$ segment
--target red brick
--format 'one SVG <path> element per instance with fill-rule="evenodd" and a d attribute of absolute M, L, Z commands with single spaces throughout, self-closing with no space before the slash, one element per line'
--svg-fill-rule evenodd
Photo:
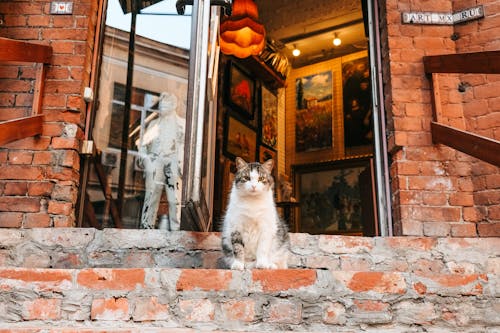
<path fill-rule="evenodd" d="M 97 290 L 119 290 L 128 291 L 133 290 L 139 286 L 144 286 L 145 280 L 145 273 L 143 269 L 86 269 L 79 272 L 77 276 L 77 282 L 80 286 Z"/>
<path fill-rule="evenodd" d="M 76 225 L 76 223 L 74 215 L 69 216 L 65 216 L 57 215 L 53 217 L 53 226 L 55 227 L 64 228 L 75 227 Z"/>
<path fill-rule="evenodd" d="M 32 301 L 26 301 L 23 305 L 24 310 L 23 313 L 23 319 L 28 320 L 56 320 L 60 319 L 61 315 L 61 299 L 49 299 L 39 298 Z"/>
<path fill-rule="evenodd" d="M 69 215 L 72 213 L 73 209 L 73 205 L 71 202 L 67 202 L 55 201 L 52 200 L 48 202 L 48 210 L 47 208 L 48 213 L 52 214 L 65 215 Z"/>
<path fill-rule="evenodd" d="M 27 194 L 28 189 L 27 184 L 26 182 L 21 182 L 17 181 L 15 182 L 6 182 L 4 190 L 4 195 L 19 196 L 23 196 Z"/>
<path fill-rule="evenodd" d="M 108 299 L 94 299 L 92 303 L 91 310 L 91 320 L 107 320 L 111 321 L 122 320 L 129 320 L 129 306 L 127 298 L 110 298 Z"/>
<path fill-rule="evenodd" d="M 22 197 L 9 197 L 3 196 L 5 197 L 0 197 L 0 211 L 9 212 L 39 212 L 41 207 L 40 199 L 36 198 Z"/>
<path fill-rule="evenodd" d="M 43 182 L 37 182 L 29 183 L 28 186 L 28 195 L 33 196 L 49 196 L 51 193 L 54 186 L 54 184 L 50 182 L 45 182 L 41 181 Z"/>
<path fill-rule="evenodd" d="M 72 28 L 74 25 L 74 17 L 72 16 L 67 16 L 64 15 L 60 16 L 53 16 L 53 27 L 59 27 L 68 28 Z"/>
<path fill-rule="evenodd" d="M 19 212 L 0 212 L 0 228 L 20 228 L 22 225 L 23 217 L 23 213 Z"/>
<path fill-rule="evenodd" d="M 51 222 L 49 214 L 45 213 L 41 213 L 31 214 L 27 213 L 26 216 L 24 224 L 25 229 L 26 228 L 30 228 L 49 227 L 51 223 Z"/>
<path fill-rule="evenodd" d="M 14 3 L 7 3 L 0 8 L 2 8 L 2 12 L 6 14 L 26 15 L 33 14 L 42 14 L 43 12 L 43 4 L 39 3 L 34 3 L 24 2 L 16 3 L 18 2 Z"/>
<path fill-rule="evenodd" d="M 392 237 L 390 238 L 383 238 L 383 240 L 387 245 L 396 250 L 400 249 L 404 249 L 406 250 L 410 249 L 414 250 L 427 251 L 431 250 L 437 243 L 437 240 L 433 238 L 427 238 L 421 237 L 417 238 L 411 237 Z"/>
<path fill-rule="evenodd" d="M 226 290 L 228 289 L 232 279 L 232 271 L 196 269 L 183 269 L 176 285 L 176 289 L 179 291 L 190 290 Z"/>
<path fill-rule="evenodd" d="M 187 320 L 191 322 L 210 322 L 214 320 L 215 314 L 215 306 L 210 300 L 206 299 L 191 299 L 187 300 L 179 300 L 179 308 L 183 317 Z"/>
<path fill-rule="evenodd" d="M 39 180 L 43 179 L 43 169 L 39 167 L 20 165 L 12 165 L 7 168 L 0 168 L 0 179 L 28 180 Z"/>
<path fill-rule="evenodd" d="M 146 321 L 165 320 L 169 320 L 169 305 L 160 303 L 157 297 L 151 297 L 147 298 L 140 298 L 135 301 L 135 307 L 131 318 L 135 321 Z"/>
<path fill-rule="evenodd" d="M 73 149 L 77 150 L 79 147 L 79 142 L 76 138 L 72 138 L 54 137 L 53 139 L 52 137 L 51 147 L 54 149 Z"/>
<path fill-rule="evenodd" d="M 50 16 L 44 15 L 30 15 L 26 17 L 28 18 L 28 20 L 27 24 L 30 26 L 48 26 L 50 22 Z"/>
<path fill-rule="evenodd" d="M 33 155 L 31 152 L 23 151 L 12 151 L 10 152 L 9 153 L 9 163 L 13 165 L 18 164 L 16 165 L 27 164 L 31 164 L 31 163 L 33 159 Z"/>
<path fill-rule="evenodd" d="M 402 294 L 406 292 L 406 283 L 403 276 L 399 273 L 371 272 L 365 272 L 347 273 L 343 276 L 342 272 L 336 272 L 345 279 L 346 286 L 354 292 L 369 292 L 371 291 L 379 293 L 398 294 Z M 334 276 L 336 275 L 334 271 Z"/>
<path fill-rule="evenodd" d="M 357 311 L 368 312 L 376 312 L 387 311 L 389 307 L 389 304 L 384 302 L 373 300 L 354 300 L 353 302 L 355 307 Z"/>
<path fill-rule="evenodd" d="M 5 288 L 12 284 L 13 284 L 17 287 L 22 286 L 22 287 L 36 290 L 53 291 L 58 291 L 68 289 L 72 287 L 72 279 L 71 272 L 66 270 L 50 269 L 11 268 L 0 268 L 0 288 Z"/>
<path fill-rule="evenodd" d="M 296 303 L 289 300 L 283 300 L 279 299 L 277 300 L 273 300 L 269 306 L 269 308 L 267 311 L 267 315 L 264 321 L 273 323 L 292 324 L 300 324 L 302 317 L 302 309 L 301 304 Z"/>
<path fill-rule="evenodd" d="M 478 231 L 480 237 L 499 237 L 500 235 L 500 223 L 481 223 L 477 225 Z"/>
<path fill-rule="evenodd" d="M 316 270 L 311 270 L 287 269 L 281 270 L 252 270 L 252 277 L 253 283 L 260 283 L 263 291 L 279 291 L 293 289 L 297 289 L 313 285 L 316 281 Z"/>
<path fill-rule="evenodd" d="M 45 40 L 80 40 L 84 41 L 87 37 L 87 31 L 83 29 L 44 29 L 42 38 Z"/>
<path fill-rule="evenodd" d="M 456 224 L 451 224 L 451 236 L 454 237 L 477 237 L 476 223 L 458 223 Z"/>
<path fill-rule="evenodd" d="M 230 300 L 221 304 L 221 308 L 225 319 L 231 321 L 251 322 L 255 320 L 255 301 L 251 299 L 247 300 Z"/>
<path fill-rule="evenodd" d="M 31 88 L 31 82 L 14 79 L 4 79 L 0 84 L 0 89 L 4 92 L 28 92 Z"/>

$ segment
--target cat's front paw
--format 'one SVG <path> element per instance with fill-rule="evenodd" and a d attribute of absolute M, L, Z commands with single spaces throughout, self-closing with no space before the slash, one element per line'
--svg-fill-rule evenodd
<path fill-rule="evenodd" d="M 263 269 L 277 269 L 277 265 L 271 262 L 267 261 L 257 261 L 256 266 L 256 268 Z"/>
<path fill-rule="evenodd" d="M 244 270 L 244 263 L 242 261 L 238 260 L 234 260 L 232 264 L 231 265 L 231 269 L 234 270 Z"/>

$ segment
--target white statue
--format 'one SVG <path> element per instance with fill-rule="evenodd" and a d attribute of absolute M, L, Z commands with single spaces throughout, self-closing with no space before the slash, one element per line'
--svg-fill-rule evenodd
<path fill-rule="evenodd" d="M 157 215 L 162 192 L 166 192 L 168 204 L 168 223 L 160 223 L 159 228 L 173 230 L 180 230 L 180 212 L 182 180 L 182 158 L 184 147 L 185 124 L 183 119 L 177 115 L 177 97 L 171 93 L 163 92 L 159 98 L 159 104 L 158 117 L 149 123 L 139 145 L 139 155 L 144 166 L 145 188 L 145 196 L 142 210 L 141 227 L 147 229 L 155 228 L 157 220 Z"/>

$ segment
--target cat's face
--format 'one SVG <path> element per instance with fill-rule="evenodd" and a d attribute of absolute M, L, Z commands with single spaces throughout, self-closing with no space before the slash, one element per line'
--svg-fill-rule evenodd
<path fill-rule="evenodd" d="M 235 177 L 235 187 L 240 191 L 250 195 L 257 195 L 272 189 L 274 185 L 274 181 L 271 175 L 273 165 L 273 161 L 269 160 L 262 164 L 256 162 L 252 163 L 247 163 L 241 158 L 237 157 L 236 160 L 237 171 Z"/>

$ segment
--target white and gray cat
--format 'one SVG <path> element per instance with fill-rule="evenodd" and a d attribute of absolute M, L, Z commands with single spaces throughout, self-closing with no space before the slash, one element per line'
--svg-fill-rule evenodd
<path fill-rule="evenodd" d="M 287 268 L 287 261 L 289 249 L 289 235 L 284 221 L 279 217 L 274 200 L 274 180 L 271 174 L 273 166 L 273 160 L 268 160 L 261 164 L 257 162 L 247 163 L 242 158 L 236 157 L 236 164 L 237 169 L 230 194 L 229 201 L 223 222 L 222 235 L 222 248 L 224 255 L 222 259 L 222 267 L 240 270 L 253 267 L 266 269 Z"/>

